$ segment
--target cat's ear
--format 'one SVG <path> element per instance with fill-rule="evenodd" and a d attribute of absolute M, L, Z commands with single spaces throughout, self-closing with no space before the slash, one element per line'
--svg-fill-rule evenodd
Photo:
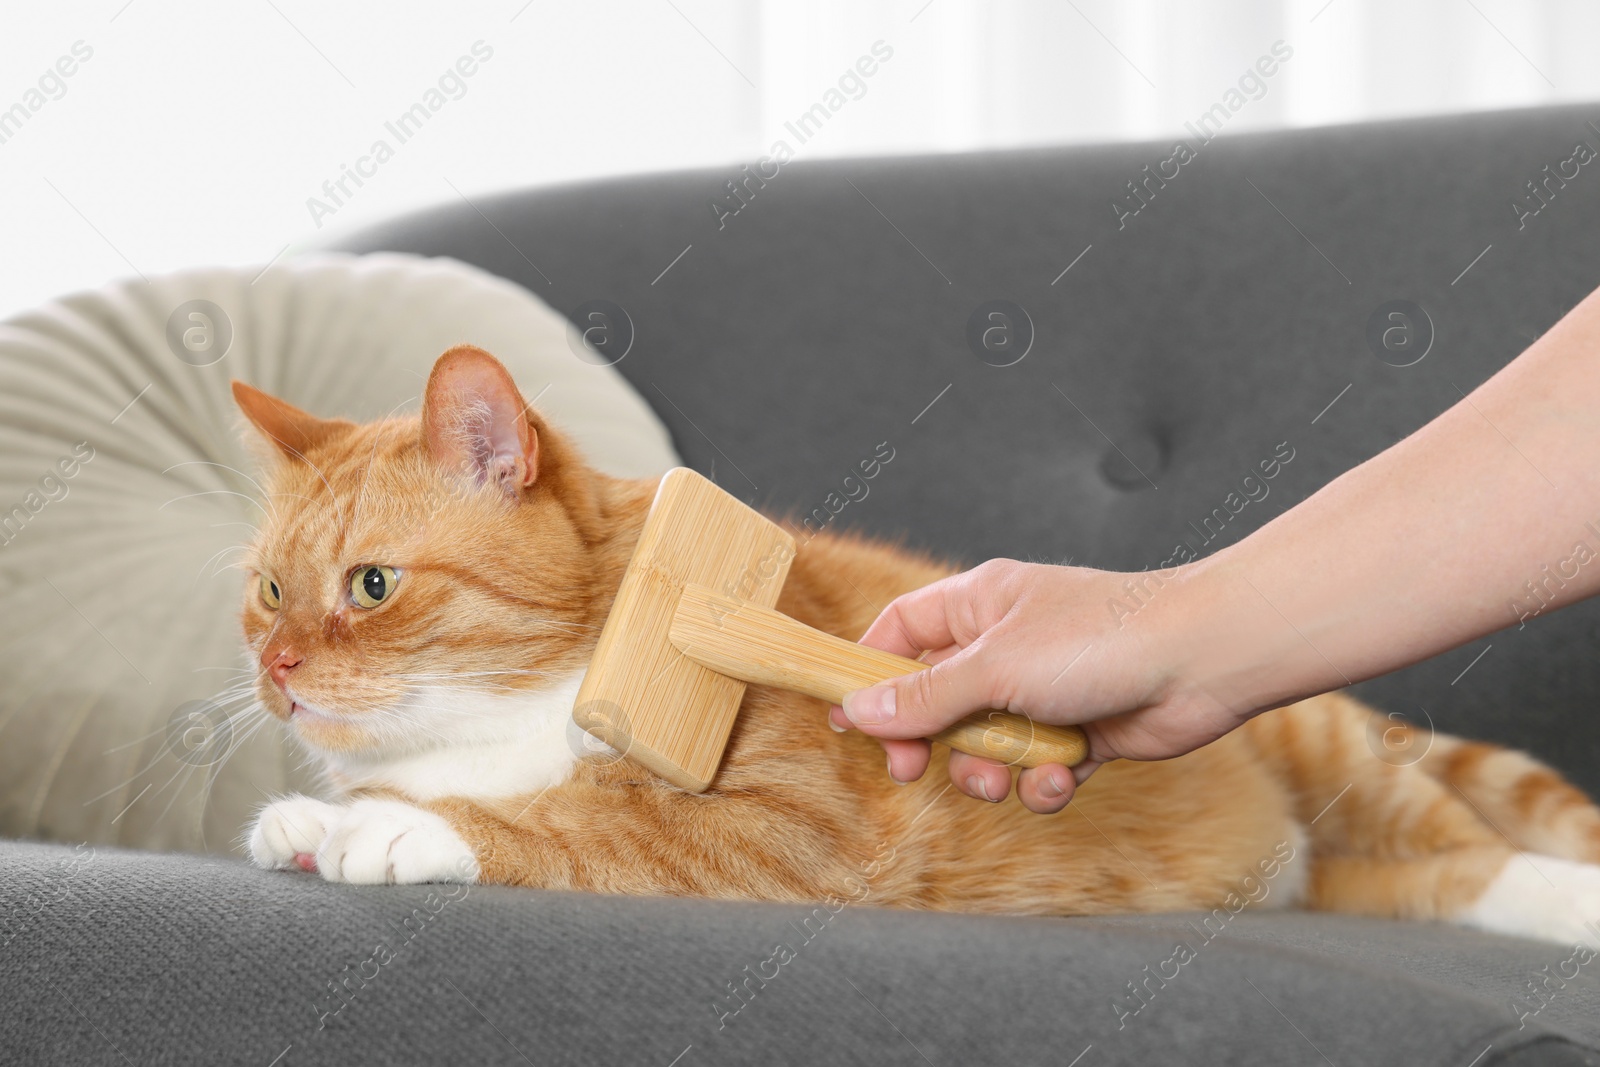
<path fill-rule="evenodd" d="M 537 479 L 540 447 L 539 436 L 523 398 L 506 368 L 490 354 L 472 345 L 459 345 L 445 352 L 434 365 L 425 389 L 422 416 L 423 443 L 432 459 L 448 472 L 463 473 L 478 485 L 493 484 L 513 500 Z"/>
<path fill-rule="evenodd" d="M 303 458 L 305 453 L 323 442 L 352 428 L 353 424 L 347 420 L 318 418 L 280 399 L 235 379 L 231 384 L 233 395 L 240 409 L 254 426 L 285 455 L 291 458 Z"/>

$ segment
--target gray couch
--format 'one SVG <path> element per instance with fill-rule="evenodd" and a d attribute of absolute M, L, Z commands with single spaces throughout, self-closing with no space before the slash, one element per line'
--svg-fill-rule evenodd
<path fill-rule="evenodd" d="M 519 281 L 571 316 L 608 302 L 625 373 L 666 420 L 686 461 L 754 504 L 821 517 L 854 463 L 887 440 L 896 458 L 830 525 L 894 537 L 968 561 L 999 555 L 1121 568 L 1158 566 L 1184 541 L 1207 550 L 1232 541 L 1418 426 L 1504 364 L 1600 282 L 1600 176 L 1550 177 L 1581 141 L 1600 146 L 1600 107 L 1580 107 L 1224 138 L 1177 167 L 1169 143 L 791 165 L 737 199 L 723 185 L 739 168 L 598 183 L 457 203 L 368 231 L 343 246 L 453 256 Z M 23 1063 L 637 1063 L 684 1067 L 713 1063 L 1259 1063 L 1556 1064 L 1600 1062 L 1600 963 L 1557 981 L 1567 949 L 1438 926 L 1246 910 L 1173 981 L 1130 992 L 1179 940 L 1198 941 L 1193 916 L 1045 920 L 935 916 L 852 907 L 813 921 L 795 962 L 770 980 L 751 975 L 777 942 L 802 942 L 806 908 L 437 887 L 343 888 L 209 858 L 99 851 L 85 864 L 64 846 L 12 842 L 1 847 L 0 1061 Z M 1527 748 L 1600 794 L 1600 723 L 1594 714 L 1600 606 L 1586 603 L 1358 688 L 1360 695 L 1419 724 Z M 1294 456 L 1269 483 L 1241 484 L 1244 475 L 1286 443 Z"/>

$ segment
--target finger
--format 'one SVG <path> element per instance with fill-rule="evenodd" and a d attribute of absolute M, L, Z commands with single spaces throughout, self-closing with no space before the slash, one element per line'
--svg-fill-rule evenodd
<path fill-rule="evenodd" d="M 1024 770 L 1019 776 L 1016 787 L 1019 801 L 1029 810 L 1042 814 L 1052 814 L 1065 808 L 1071 800 L 1076 787 L 1076 780 L 1072 772 L 1063 765 L 1050 764 Z"/>
<path fill-rule="evenodd" d="M 1009 769 L 1002 764 L 963 753 L 952 751 L 948 768 L 951 779 L 957 789 L 975 799 L 998 803 L 1008 795 L 1011 787 L 1011 777 Z"/>
<path fill-rule="evenodd" d="M 845 695 L 843 706 L 847 719 L 862 731 L 878 737 L 908 738 L 930 736 L 976 710 L 1007 705 L 998 698 L 998 686 L 1005 682 L 1001 672 L 992 669 L 985 644 L 981 640 L 927 669 Z"/>
<path fill-rule="evenodd" d="M 952 632 L 947 603 L 948 596 L 960 589 L 960 574 L 936 582 L 896 598 L 878 617 L 860 639 L 860 643 L 914 659 L 927 649 L 960 644 Z"/>
<path fill-rule="evenodd" d="M 920 779 L 927 769 L 931 758 L 931 747 L 927 741 L 886 739 L 881 742 L 887 754 L 889 777 L 898 784 L 906 784 Z"/>
<path fill-rule="evenodd" d="M 828 725 L 836 732 L 844 732 L 854 726 L 840 705 L 835 704 L 829 706 L 828 719 Z M 931 665 L 941 662 L 957 654 L 961 649 L 957 646 L 951 645 L 943 649 L 925 652 L 920 661 Z"/>

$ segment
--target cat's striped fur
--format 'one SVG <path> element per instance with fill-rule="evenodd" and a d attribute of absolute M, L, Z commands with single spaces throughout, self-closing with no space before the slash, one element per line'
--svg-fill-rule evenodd
<path fill-rule="evenodd" d="M 1051 817 L 973 801 L 948 788 L 940 762 L 911 786 L 892 783 L 875 740 L 829 729 L 821 702 L 759 687 L 749 690 L 714 788 L 702 796 L 680 792 L 613 752 L 588 752 L 566 725 L 570 702 L 655 488 L 591 471 L 561 435 L 525 406 L 505 370 L 488 355 L 464 346 L 444 355 L 430 380 L 422 414 L 365 425 L 315 418 L 244 386 L 235 389 L 244 412 L 276 444 L 267 514 L 247 565 L 282 591 L 281 608 L 269 610 L 253 578 L 243 601 L 245 638 L 263 670 L 261 698 L 329 768 L 329 801 L 289 798 L 266 808 L 251 835 L 256 860 L 351 881 L 467 880 L 602 892 L 799 901 L 838 898 L 936 910 L 1076 914 L 1226 907 L 1270 882 L 1269 903 L 1415 919 L 1447 919 L 1557 940 L 1597 939 L 1600 900 L 1600 810 L 1554 772 L 1522 754 L 1447 737 L 1411 737 L 1346 695 L 1328 694 L 1262 716 L 1214 744 L 1170 762 L 1108 764 L 1083 786 L 1067 812 Z M 853 640 L 895 596 L 949 573 L 939 562 L 866 540 L 823 535 L 808 540 L 793 563 L 778 608 L 812 625 Z M 358 609 L 345 592 L 353 569 L 373 564 L 398 568 L 396 591 L 375 609 Z M 1384 761 L 1379 752 L 1398 749 L 1421 757 Z"/>

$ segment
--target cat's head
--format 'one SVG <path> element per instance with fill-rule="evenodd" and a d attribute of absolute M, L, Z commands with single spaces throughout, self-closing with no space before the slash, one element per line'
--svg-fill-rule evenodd
<path fill-rule="evenodd" d="M 598 576 L 592 555 L 604 532 L 593 473 L 525 401 L 505 367 L 483 350 L 461 345 L 439 357 L 426 384 L 421 413 L 364 424 L 320 418 L 243 383 L 233 382 L 234 395 L 268 458 L 263 518 L 244 565 L 243 627 L 262 703 L 315 749 L 343 753 L 412 751 L 495 726 L 484 721 L 485 696 L 546 688 L 583 667 L 593 646 Z"/>

